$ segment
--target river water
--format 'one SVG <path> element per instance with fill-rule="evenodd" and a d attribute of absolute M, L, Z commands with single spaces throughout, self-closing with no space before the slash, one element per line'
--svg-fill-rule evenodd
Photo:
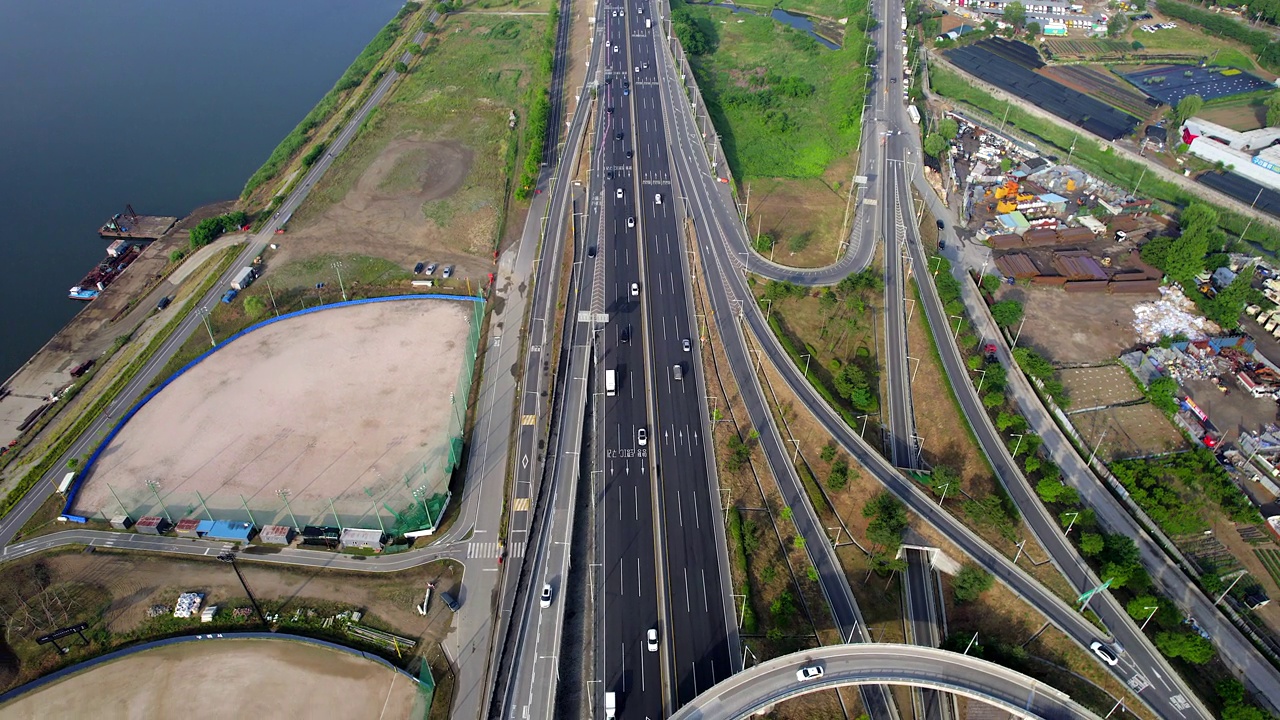
<path fill-rule="evenodd" d="M 128 202 L 141 214 L 182 216 L 200 205 L 237 197 L 245 182 L 402 4 L 401 0 L 220 0 L 211 3 L 164 0 L 96 0 L 86 3 L 0 2 L 0 234 L 3 274 L 0 278 L 0 384 L 84 306 L 65 293 L 105 255 L 106 243 L 95 230 Z"/>

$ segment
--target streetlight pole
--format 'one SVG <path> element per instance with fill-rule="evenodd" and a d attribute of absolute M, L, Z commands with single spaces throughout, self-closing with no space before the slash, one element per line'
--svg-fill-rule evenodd
<path fill-rule="evenodd" d="M 962 325 L 963 321 L 963 317 L 954 315 L 948 317 L 952 319 L 956 319 L 957 321 L 956 329 L 953 333 L 953 342 L 958 338 L 958 334 Z"/>
<path fill-rule="evenodd" d="M 981 393 L 982 386 L 985 380 L 986 369 L 982 369 L 975 372 L 981 372 L 980 380 L 977 386 L 977 393 Z"/>
<path fill-rule="evenodd" d="M 1246 571 L 1242 571 L 1237 576 L 1222 594 L 1215 602 L 1214 605 L 1218 604 L 1228 595 L 1231 590 L 1239 581 L 1241 579 L 1249 573 Z"/>
<path fill-rule="evenodd" d="M 1070 531 L 1075 522 L 1078 518 L 1080 513 L 1078 512 L 1074 512 L 1070 513 L 1066 513 L 1072 516 L 1072 520 L 1070 521 L 1065 531 L 1064 530 L 1064 535 L 1069 534 Z"/>
<path fill-rule="evenodd" d="M 811 359 L 811 355 L 807 353 L 802 356 L 806 358 L 806 362 L 804 372 L 805 379 L 808 380 L 808 375 L 809 363 Z"/>
<path fill-rule="evenodd" d="M 1019 326 L 1014 338 L 1013 342 L 1010 347 L 1011 351 L 1015 347 L 1016 347 L 1022 331 L 1023 326 L 1025 322 L 1025 315 L 1020 322 Z"/>
<path fill-rule="evenodd" d="M 1108 428 L 1104 428 L 1103 432 L 1100 436 L 1098 441 L 1091 452 L 1087 465 L 1091 466 L 1095 458 L 1097 452 L 1100 448 L 1101 443 L 1107 433 Z"/>
<path fill-rule="evenodd" d="M 1154 616 L 1159 609 L 1159 606 L 1148 606 L 1143 609 L 1147 609 L 1151 611 L 1150 615 L 1144 621 L 1140 627 L 1140 631 L 1145 630 L 1146 626 Z"/>
<path fill-rule="evenodd" d="M 950 481 L 942 486 L 942 494 L 939 500 L 939 504 L 941 507 L 945 499 L 946 494 L 950 484 Z"/>
<path fill-rule="evenodd" d="M 212 332 L 210 321 L 210 310 L 206 307 L 201 307 L 199 311 L 209 336 L 211 347 L 216 347 L 216 341 Z"/>
<path fill-rule="evenodd" d="M 1011 454 L 1012 457 L 1016 458 L 1022 441 L 1025 435 L 1026 434 L 1017 434 L 1015 433 L 1010 435 L 1017 438 L 1017 442 L 1015 443 L 1015 447 Z"/>
<path fill-rule="evenodd" d="M 341 261 L 334 261 L 331 266 L 336 270 L 344 303 L 348 301 L 344 283 L 341 273 L 341 269 L 343 265 Z"/>

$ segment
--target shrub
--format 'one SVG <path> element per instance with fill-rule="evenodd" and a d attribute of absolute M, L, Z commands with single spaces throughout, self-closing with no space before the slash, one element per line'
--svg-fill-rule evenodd
<path fill-rule="evenodd" d="M 955 601 L 959 604 L 970 602 L 977 599 L 981 594 L 993 586 L 993 577 L 985 571 L 975 566 L 965 565 L 956 576 L 953 582 L 953 590 Z"/>

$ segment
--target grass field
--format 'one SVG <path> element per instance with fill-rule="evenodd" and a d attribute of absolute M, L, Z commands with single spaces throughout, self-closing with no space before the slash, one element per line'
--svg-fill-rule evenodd
<path fill-rule="evenodd" d="M 452 20 L 442 30 L 439 45 L 424 57 L 383 106 L 376 110 L 342 158 L 312 192 L 307 204 L 295 216 L 295 222 L 303 221 L 342 201 L 373 162 L 393 140 L 411 137 L 424 140 L 446 139 L 460 143 L 476 153 L 469 173 L 453 199 L 464 198 L 465 209 L 484 204 L 500 205 L 506 189 L 510 145 L 516 138 L 507 125 L 510 111 L 522 119 L 528 85 L 547 82 L 543 69 L 535 62 L 547 19 L 539 16 L 497 17 L 470 15 Z M 422 211 L 425 216 L 447 212 L 424 203 Z M 393 171 L 388 181 L 395 185 L 394 178 L 409 171 Z"/>
<path fill-rule="evenodd" d="M 1176 28 L 1159 30 L 1153 33 L 1147 33 L 1136 26 L 1132 29 L 1131 36 L 1143 45 L 1145 49 L 1165 53 L 1184 53 L 1188 55 L 1213 58 L 1213 64 L 1255 71 L 1260 69 L 1247 51 L 1234 43 L 1199 31 L 1186 22 L 1179 22 Z"/>
<path fill-rule="evenodd" d="M 691 16 L 711 36 L 715 50 L 711 54 L 693 57 L 694 69 L 720 135 L 730 164 L 739 181 L 754 177 L 819 178 L 834 160 L 856 149 L 860 136 L 865 70 L 862 66 L 866 39 L 851 26 L 841 50 L 830 51 L 805 34 L 763 16 L 730 13 L 726 10 L 686 5 Z M 846 8 L 865 14 L 866 2 L 846 3 Z"/>
<path fill-rule="evenodd" d="M 1266 569 L 1268 573 L 1276 584 L 1280 586 L 1280 550 L 1272 549 L 1255 550 L 1255 553 Z"/>

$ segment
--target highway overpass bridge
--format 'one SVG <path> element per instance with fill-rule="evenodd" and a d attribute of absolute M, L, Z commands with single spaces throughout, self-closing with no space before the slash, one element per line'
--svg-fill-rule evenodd
<path fill-rule="evenodd" d="M 1020 718 L 1047 720 L 1099 720 L 1097 715 L 1076 703 L 1067 695 L 1030 677 L 987 661 L 953 652 L 917 646 L 878 643 L 834 645 L 775 658 L 734 675 L 705 691 L 673 715 L 671 720 L 688 720 L 744 718 L 763 711 L 784 700 L 820 690 L 849 685 L 878 684 L 897 684 L 946 691 L 999 707 Z M 799 682 L 796 673 L 803 666 L 821 664 L 825 672 L 821 679 Z"/>

